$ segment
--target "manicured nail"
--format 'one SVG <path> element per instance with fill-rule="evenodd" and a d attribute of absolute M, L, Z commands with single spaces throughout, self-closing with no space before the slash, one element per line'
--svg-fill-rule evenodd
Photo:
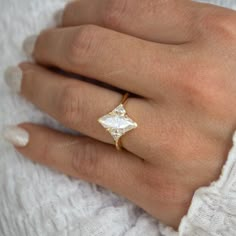
<path fill-rule="evenodd" d="M 6 83 L 13 92 L 19 93 L 21 89 L 21 85 L 23 76 L 22 70 L 17 66 L 13 66 L 15 67 L 9 67 L 5 72 L 5 81 Z"/>
<path fill-rule="evenodd" d="M 25 39 L 25 41 L 23 43 L 23 49 L 27 56 L 32 56 L 35 46 L 36 41 L 38 36 L 37 35 L 33 35 Z"/>
<path fill-rule="evenodd" d="M 64 10 L 59 10 L 55 13 L 54 18 L 55 20 L 57 25 L 59 26 L 62 25 L 62 21 L 64 12 Z"/>
<path fill-rule="evenodd" d="M 28 144 L 29 140 L 29 133 L 24 129 L 17 126 L 7 126 L 4 131 L 3 134 L 4 139 L 9 142 L 15 146 L 20 147 L 24 147 Z"/>

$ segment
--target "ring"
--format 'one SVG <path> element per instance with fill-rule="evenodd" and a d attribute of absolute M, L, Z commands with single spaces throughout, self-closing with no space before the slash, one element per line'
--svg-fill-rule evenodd
<path fill-rule="evenodd" d="M 121 141 L 121 137 L 126 133 L 138 127 L 137 123 L 135 122 L 128 116 L 124 106 L 128 100 L 129 94 L 130 93 L 126 93 L 123 97 L 121 103 L 113 110 L 107 114 L 99 118 L 98 121 L 111 135 L 113 137 L 115 145 L 117 150 L 121 150 L 122 146 Z"/>

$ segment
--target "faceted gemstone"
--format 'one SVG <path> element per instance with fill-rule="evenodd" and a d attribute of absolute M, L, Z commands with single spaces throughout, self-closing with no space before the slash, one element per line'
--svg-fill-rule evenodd
<path fill-rule="evenodd" d="M 124 115 L 126 114 L 126 111 L 123 105 L 124 104 L 121 104 L 112 111 L 117 114 Z"/>
<path fill-rule="evenodd" d="M 120 105 L 113 110 L 113 111 L 106 115 L 102 117 L 98 120 L 101 125 L 108 130 L 116 142 L 123 134 L 137 127 L 137 123 L 135 123 L 132 119 L 127 116 L 126 111 L 122 103 Z"/>

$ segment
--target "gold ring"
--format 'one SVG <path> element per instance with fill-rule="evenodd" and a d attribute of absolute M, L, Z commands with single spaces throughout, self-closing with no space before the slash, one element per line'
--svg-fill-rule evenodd
<path fill-rule="evenodd" d="M 132 120 L 127 114 L 127 112 L 124 107 L 127 102 L 129 95 L 129 93 L 125 93 L 122 99 L 120 104 L 113 110 L 107 114 L 99 118 L 98 121 L 111 135 L 112 136 L 117 150 L 121 150 L 122 146 L 121 141 L 121 137 L 126 133 L 138 127 L 137 123 Z"/>

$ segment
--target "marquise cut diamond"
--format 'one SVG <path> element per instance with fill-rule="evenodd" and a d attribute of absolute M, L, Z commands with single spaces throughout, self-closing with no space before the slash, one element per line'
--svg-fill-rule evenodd
<path fill-rule="evenodd" d="M 127 132 L 137 127 L 137 123 L 132 120 L 132 119 L 128 117 L 125 109 L 122 103 L 120 105 L 116 107 L 113 111 L 106 115 L 102 117 L 98 120 L 101 125 L 110 133 L 115 141 L 119 140 L 119 138 Z"/>

